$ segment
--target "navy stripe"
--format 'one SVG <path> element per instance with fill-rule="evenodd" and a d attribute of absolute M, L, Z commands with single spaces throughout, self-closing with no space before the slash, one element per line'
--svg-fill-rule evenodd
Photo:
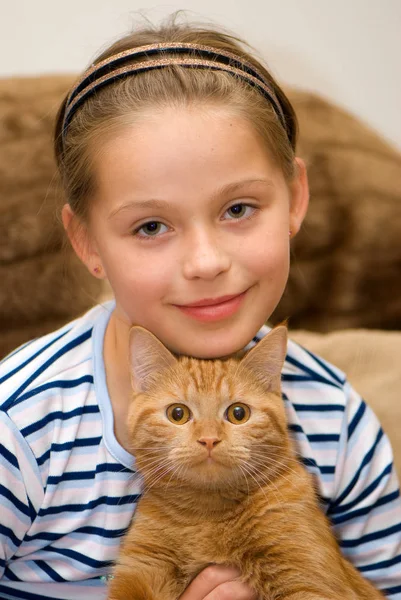
<path fill-rule="evenodd" d="M 22 369 L 36 358 L 70 331 L 70 329 L 67 330 L 53 340 L 47 344 L 32 356 L 28 358 L 25 362 L 21 364 L 12 371 L 8 373 L 0 379 L 0 384 L 2 383 L 11 377 L 16 373 Z M 23 346 L 14 351 L 12 354 L 8 355 L 5 359 L 6 360 L 10 358 L 16 354 L 21 351 L 34 340 L 28 342 Z"/>
<path fill-rule="evenodd" d="M 329 442 L 338 442 L 340 438 L 341 437 L 337 434 L 307 434 L 307 439 L 311 442 L 322 442 L 320 443 Z"/>
<path fill-rule="evenodd" d="M 309 404 L 304 404 L 292 403 L 292 405 L 297 412 L 339 412 L 344 413 L 345 409 L 344 405 L 334 404 L 313 404 L 307 405 Z"/>
<path fill-rule="evenodd" d="M 58 582 L 63 582 L 67 581 L 62 577 L 44 561 L 42 560 L 34 560 L 33 562 L 50 577 L 53 581 Z"/>
<path fill-rule="evenodd" d="M 298 424 L 288 424 L 288 430 L 292 432 L 301 433 L 305 434 L 304 433 L 304 431 L 302 427 Z"/>
<path fill-rule="evenodd" d="M 365 516 L 371 512 L 374 509 L 384 505 L 392 502 L 400 497 L 400 492 L 398 489 L 392 493 L 382 497 L 377 500 L 373 506 L 372 505 L 361 508 L 341 516 L 335 516 L 331 518 L 332 524 L 337 525 L 355 519 L 361 516 Z"/>
<path fill-rule="evenodd" d="M 348 539 L 340 540 L 339 545 L 344 548 L 353 548 L 366 543 L 384 538 L 393 535 L 393 534 L 401 532 L 401 523 L 397 523 L 397 524 L 393 526 L 379 531 L 364 535 L 356 539 Z"/>
<path fill-rule="evenodd" d="M 31 513 L 30 508 L 20 500 L 7 488 L 0 483 L 0 496 L 7 499 L 18 511 L 26 516 L 30 517 Z"/>
<path fill-rule="evenodd" d="M 20 540 L 17 537 L 10 528 L 7 527 L 0 523 L 0 534 L 7 536 L 10 540 L 16 547 L 20 546 L 22 540 Z"/>
<path fill-rule="evenodd" d="M 304 351 L 322 368 L 335 380 L 342 386 L 344 385 L 346 381 L 345 377 L 341 378 L 333 371 L 327 363 L 322 360 L 316 355 L 312 353 L 307 349 L 305 347 L 301 346 Z M 305 365 L 304 368 L 306 368 Z"/>
<path fill-rule="evenodd" d="M 381 590 L 381 591 L 385 593 L 385 595 L 391 595 L 401 593 L 401 585 L 400 585 L 398 586 L 397 586 L 389 588 L 385 588 Z"/>
<path fill-rule="evenodd" d="M 100 537 L 112 539 L 122 537 L 126 533 L 128 528 L 123 528 L 115 530 L 107 530 L 103 528 L 96 527 L 90 526 L 84 526 L 74 531 L 74 533 L 80 533 L 100 536 Z"/>
<path fill-rule="evenodd" d="M 309 467 L 316 469 L 320 469 L 319 468 L 316 462 L 313 458 L 304 457 L 300 457 L 301 462 L 304 466 Z"/>
<path fill-rule="evenodd" d="M 100 569 L 110 566 L 110 561 L 99 561 L 79 552 L 70 549 L 64 548 L 59 548 L 52 546 L 47 547 L 47 551 L 64 556 L 91 567 L 91 568 Z"/>
<path fill-rule="evenodd" d="M 354 431 L 358 425 L 366 411 L 366 403 L 362 402 L 358 410 L 354 416 L 348 427 L 348 440 L 350 439 Z"/>
<path fill-rule="evenodd" d="M 0 455 L 4 457 L 14 468 L 19 469 L 19 464 L 14 454 L 10 452 L 7 448 L 0 443 Z"/>
<path fill-rule="evenodd" d="M 56 476 L 49 476 L 47 479 L 47 485 L 56 485 L 64 481 L 79 481 L 90 480 L 94 479 L 97 471 L 93 471 L 71 472 L 65 472 L 60 475 Z"/>
<path fill-rule="evenodd" d="M 337 388 L 342 389 L 342 385 L 338 383 L 338 378 L 335 378 L 335 382 L 324 377 L 292 357 L 287 355 L 286 362 L 295 366 L 305 373 L 309 375 L 309 378 L 307 379 L 326 384 Z M 298 376 L 293 376 L 285 374 L 284 376 L 284 380 L 292 381 L 291 377 L 295 377 L 294 381 L 295 380 L 303 380 L 295 378 Z"/>
<path fill-rule="evenodd" d="M 73 531 L 72 535 L 79 534 L 84 534 L 95 535 L 103 538 L 112 539 L 118 538 L 122 536 L 126 533 L 126 528 L 123 528 L 115 530 L 108 530 L 103 528 L 90 526 L 84 526 Z M 30 542 L 37 540 L 44 540 L 53 542 L 57 541 L 65 536 L 65 532 L 56 533 L 44 531 L 32 536 L 26 535 L 24 541 Z"/>
<path fill-rule="evenodd" d="M 56 380 L 42 385 L 37 387 L 22 395 L 14 402 L 14 406 L 32 397 L 50 389 L 71 389 L 79 386 L 85 383 L 93 384 L 93 375 L 86 375 L 74 380 Z"/>
<path fill-rule="evenodd" d="M 312 469 L 316 471 L 316 470 L 320 471 L 321 474 L 331 474 L 335 473 L 335 466 L 328 465 L 324 466 L 319 466 L 313 458 L 301 457 L 299 457 L 300 462 L 306 467 L 312 468 Z"/>
<path fill-rule="evenodd" d="M 27 500 L 28 498 L 29 510 L 29 514 L 32 522 L 34 520 L 37 515 L 36 511 L 28 495 Z"/>
<path fill-rule="evenodd" d="M 334 506 L 331 510 L 332 514 L 337 514 L 345 512 L 355 507 L 373 492 L 380 484 L 382 479 L 388 475 L 392 472 L 392 463 L 390 463 L 374 481 L 367 487 L 364 490 L 355 500 L 347 504 L 340 506 Z"/>
<path fill-rule="evenodd" d="M 12 570 L 8 567 L 6 567 L 4 573 L 4 577 L 10 580 L 11 581 L 17 582 L 21 582 L 22 580 L 15 575 Z"/>
<path fill-rule="evenodd" d="M 339 389 L 338 384 L 325 379 L 321 377 L 312 377 L 307 375 L 283 374 L 281 378 L 282 382 L 309 382 L 322 383 L 325 385 L 331 386 Z"/>
<path fill-rule="evenodd" d="M 401 563 L 401 555 L 393 558 L 372 564 L 367 565 L 363 566 L 359 566 L 358 569 L 361 572 L 365 572 L 387 568 L 388 568 Z"/>
<path fill-rule="evenodd" d="M 92 438 L 79 438 L 74 440 L 70 442 L 66 442 L 62 444 L 53 443 L 49 449 L 41 456 L 37 460 L 38 465 L 41 466 L 49 459 L 52 453 L 61 452 L 68 450 L 70 450 L 74 447 L 81 447 L 98 446 L 102 438 L 101 436 Z"/>
<path fill-rule="evenodd" d="M 43 595 L 36 594 L 29 592 L 19 590 L 0 584 L 0 597 L 4 600 L 45 600 Z M 47 600 L 51 600 L 50 598 Z"/>
<path fill-rule="evenodd" d="M 322 474 L 334 474 L 335 472 L 335 466 L 319 466 L 319 469 Z"/>
<path fill-rule="evenodd" d="M 95 470 L 85 471 L 75 471 L 65 472 L 60 475 L 56 476 L 49 476 L 47 479 L 47 485 L 56 485 L 63 481 L 70 481 L 87 480 L 94 479 L 98 473 L 102 473 L 106 472 L 110 473 L 114 472 L 121 473 L 129 473 L 133 472 L 133 471 L 119 464 L 101 463 L 103 464 L 98 464 Z"/>
<path fill-rule="evenodd" d="M 6 561 L 4 559 L 0 558 L 0 568 L 3 568 L 4 569 L 6 565 Z"/>
<path fill-rule="evenodd" d="M 102 496 L 91 501 L 86 504 L 69 504 L 58 506 L 53 506 L 43 509 L 42 507 L 39 511 L 38 516 L 42 517 L 48 515 L 60 514 L 64 512 L 82 512 L 88 510 L 92 510 L 97 507 L 103 505 L 115 506 L 133 503 L 133 504 L 137 502 L 141 496 L 140 494 L 135 494 L 133 495 L 118 497 Z"/>
<path fill-rule="evenodd" d="M 91 405 L 87 406 L 79 407 L 71 411 L 67 412 L 59 411 L 55 411 L 47 415 L 42 419 L 28 426 L 21 430 L 22 436 L 28 436 L 43 428 L 54 420 L 58 420 L 65 421 L 72 418 L 86 414 L 95 414 L 99 413 L 99 407 L 96 405 Z"/>
<path fill-rule="evenodd" d="M 360 466 L 356 472 L 353 478 L 350 483 L 341 495 L 333 502 L 333 506 L 340 505 L 350 493 L 355 486 L 358 480 L 363 469 L 371 460 L 373 456 L 375 450 L 383 436 L 383 431 L 380 429 L 377 435 L 374 443 L 371 449 L 367 453 L 363 459 Z"/>
<path fill-rule="evenodd" d="M 93 438 L 82 438 L 76 439 L 70 442 L 66 442 L 62 444 L 53 443 L 50 448 L 40 457 L 37 460 L 38 465 L 41 466 L 50 458 L 51 453 L 60 452 L 72 449 L 74 447 L 80 447 L 97 446 L 100 442 L 102 438 L 101 436 Z"/>
<path fill-rule="evenodd" d="M 135 473 L 135 470 L 125 467 L 118 463 L 102 463 L 97 465 L 96 470 L 97 473 L 106 472 L 129 473 Z"/>
<path fill-rule="evenodd" d="M 36 370 L 5 402 L 3 406 L 4 410 L 7 410 L 24 390 L 42 373 L 62 356 L 86 341 L 91 337 L 93 328 L 90 329 L 73 340 L 64 346 L 59 350 Z"/>

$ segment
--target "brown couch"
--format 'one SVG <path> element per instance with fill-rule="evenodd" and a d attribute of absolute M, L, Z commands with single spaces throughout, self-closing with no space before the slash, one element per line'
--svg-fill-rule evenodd
<path fill-rule="evenodd" d="M 293 338 L 334 363 L 348 373 L 351 383 L 361 392 L 380 418 L 393 444 L 398 471 L 401 475 L 401 436 L 398 432 L 401 422 L 401 331 L 401 156 L 356 119 L 323 99 L 309 93 L 289 90 L 289 94 L 297 110 L 301 130 L 299 154 L 306 159 L 309 169 L 311 196 L 310 210 L 303 229 L 294 241 L 291 274 L 286 293 L 274 316 L 273 321 L 289 317 Z M 73 78 L 69 76 L 0 79 L 0 358 L 21 343 L 58 327 L 109 294 L 75 259 L 70 248 L 63 243 L 64 237 L 59 220 L 54 216 L 63 201 L 51 149 L 51 134 L 57 106 Z"/>

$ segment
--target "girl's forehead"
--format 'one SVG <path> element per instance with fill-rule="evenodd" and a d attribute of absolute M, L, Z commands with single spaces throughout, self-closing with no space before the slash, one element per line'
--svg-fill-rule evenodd
<path fill-rule="evenodd" d="M 121 127 L 120 131 L 103 142 L 99 141 L 94 161 L 95 175 L 98 189 L 122 200 L 132 196 L 132 192 L 143 193 L 148 200 L 148 194 L 165 197 L 176 196 L 178 187 L 185 193 L 195 187 L 211 193 L 242 181 L 271 181 L 278 176 L 278 171 L 264 142 L 245 119 L 221 108 L 201 109 L 189 108 L 168 108 L 149 117 Z"/>

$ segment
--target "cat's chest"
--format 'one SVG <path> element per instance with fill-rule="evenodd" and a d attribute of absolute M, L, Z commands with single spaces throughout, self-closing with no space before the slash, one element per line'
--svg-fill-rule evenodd
<path fill-rule="evenodd" d="M 178 515 L 164 523 L 164 531 L 169 539 L 168 545 L 177 548 L 181 557 L 186 556 L 189 563 L 200 564 L 214 562 L 218 563 L 225 562 L 232 559 L 236 549 L 245 547 L 247 537 L 254 534 L 252 521 L 247 514 L 228 513 L 220 517 L 205 515 L 198 515 L 191 518 L 186 515 Z"/>

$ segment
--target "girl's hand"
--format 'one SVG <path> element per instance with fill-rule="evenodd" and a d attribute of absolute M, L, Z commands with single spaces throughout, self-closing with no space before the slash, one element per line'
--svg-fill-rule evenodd
<path fill-rule="evenodd" d="M 194 579 L 179 600 L 258 600 L 255 592 L 247 585 L 238 581 L 240 573 L 237 569 L 229 566 L 218 565 L 214 565 L 206 568 Z"/>

